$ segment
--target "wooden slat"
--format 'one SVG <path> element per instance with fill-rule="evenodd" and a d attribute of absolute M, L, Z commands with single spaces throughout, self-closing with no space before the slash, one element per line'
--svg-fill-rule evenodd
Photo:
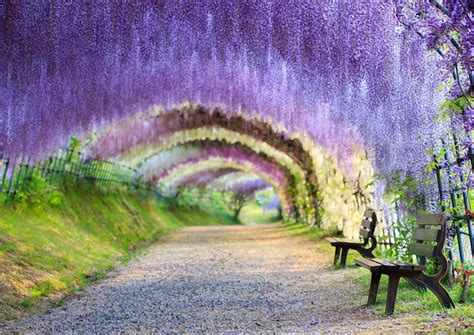
<path fill-rule="evenodd" d="M 343 246 L 343 245 L 350 246 L 362 246 L 364 243 L 359 240 L 352 240 L 345 238 L 340 238 L 329 237 L 325 238 L 325 240 L 334 246 L 338 245 Z"/>
<path fill-rule="evenodd" d="M 372 224 L 371 221 L 364 219 L 361 224 L 362 226 L 368 229 L 370 229 Z"/>
<path fill-rule="evenodd" d="M 325 238 L 326 241 L 330 243 L 337 241 L 335 240 L 337 239 L 330 237 Z"/>
<path fill-rule="evenodd" d="M 364 213 L 364 217 L 367 218 L 372 218 L 372 217 L 374 213 L 374 212 L 370 210 L 366 210 Z"/>
<path fill-rule="evenodd" d="M 378 263 L 373 261 L 373 259 L 361 258 L 360 259 L 356 259 L 355 263 L 358 265 L 368 269 L 377 268 L 381 268 L 382 266 L 382 265 Z"/>
<path fill-rule="evenodd" d="M 428 257 L 432 257 L 434 252 L 435 246 L 427 245 L 419 243 L 412 243 L 414 244 L 410 244 L 408 248 L 408 252 L 415 255 Z"/>
<path fill-rule="evenodd" d="M 374 262 L 378 263 L 383 266 L 385 267 L 392 268 L 397 268 L 398 266 L 392 262 L 387 260 L 376 258 L 371 258 L 370 260 Z"/>
<path fill-rule="evenodd" d="M 351 241 L 349 239 L 345 238 L 335 238 L 335 241 L 338 242 L 346 242 Z"/>
<path fill-rule="evenodd" d="M 342 242 L 337 242 L 341 244 L 342 247 L 344 245 L 349 246 L 363 246 L 364 244 L 363 242 L 357 241 L 340 241 Z"/>
<path fill-rule="evenodd" d="M 412 236 L 413 240 L 430 241 L 436 241 L 438 236 L 439 230 L 439 226 L 438 229 L 420 228 L 415 228 L 412 233 Z"/>
<path fill-rule="evenodd" d="M 372 218 L 373 214 L 374 216 L 374 211 L 370 210 L 365 210 L 364 215 L 365 218 Z"/>
<path fill-rule="evenodd" d="M 441 225 L 445 223 L 446 219 L 446 218 L 445 214 L 422 214 L 420 215 L 419 215 L 417 220 L 419 225 Z"/>
<path fill-rule="evenodd" d="M 362 228 L 360 230 L 360 236 L 365 239 L 366 238 L 368 238 L 369 234 L 370 233 L 366 230 Z"/>
<path fill-rule="evenodd" d="M 398 261 L 393 261 L 393 263 L 397 264 L 401 270 L 413 270 L 411 269 L 423 271 L 425 267 L 422 265 L 418 264 L 414 264 L 401 261 L 396 260 Z"/>

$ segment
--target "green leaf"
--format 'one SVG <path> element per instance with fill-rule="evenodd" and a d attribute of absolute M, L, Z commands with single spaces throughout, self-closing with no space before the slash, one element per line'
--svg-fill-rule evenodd
<path fill-rule="evenodd" d="M 451 89 L 452 85 L 453 85 L 454 81 L 453 79 L 449 79 L 448 81 L 441 84 L 436 90 L 436 92 L 439 92 L 445 88 L 448 90 Z"/>

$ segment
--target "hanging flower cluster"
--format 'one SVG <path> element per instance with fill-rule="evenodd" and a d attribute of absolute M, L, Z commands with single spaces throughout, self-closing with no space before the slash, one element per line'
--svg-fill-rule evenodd
<path fill-rule="evenodd" d="M 245 174 L 240 176 L 236 181 L 235 174 L 224 176 L 224 178 L 221 178 L 220 182 L 215 182 L 209 185 L 213 189 L 224 191 L 229 191 L 234 193 L 238 195 L 242 195 L 244 196 L 251 195 L 258 191 L 272 187 L 265 180 L 254 175 Z M 226 179 L 223 183 L 222 179 Z"/>
<path fill-rule="evenodd" d="M 409 32 L 414 32 L 423 40 L 427 49 L 435 51 L 439 56 L 436 62 L 445 74 L 452 74 L 452 82 L 447 86 L 449 90 L 447 98 L 455 102 L 446 106 L 460 113 L 467 108 L 463 115 L 463 120 L 467 131 L 472 130 L 472 119 L 471 115 L 472 107 L 470 100 L 474 95 L 474 28 L 474 6 L 470 1 L 454 0 L 441 1 L 433 0 L 428 2 L 422 1 L 412 1 L 398 0 L 397 5 L 397 17 Z"/>
<path fill-rule="evenodd" d="M 288 182 L 287 177 L 278 166 L 262 159 L 260 156 L 231 147 L 226 148 L 212 149 L 210 147 L 205 154 L 189 158 L 178 163 L 163 171 L 161 174 L 154 176 L 153 180 L 158 184 L 169 178 L 174 182 L 179 180 L 185 176 L 176 173 L 179 168 L 183 166 L 193 165 L 199 162 L 209 160 L 214 158 L 212 161 L 219 159 L 223 161 L 230 162 L 237 167 L 240 163 L 244 166 L 251 166 L 253 170 L 263 175 L 267 176 L 267 178 L 280 185 L 282 189 L 288 188 Z M 168 182 L 168 185 L 174 186 L 172 182 Z"/>
<path fill-rule="evenodd" d="M 193 175 L 189 176 L 190 177 L 184 179 L 179 183 L 178 187 L 191 188 L 195 188 L 204 189 L 208 187 L 213 185 L 216 180 L 220 180 L 220 178 L 234 175 L 236 173 L 240 173 L 239 170 L 231 168 L 219 168 L 221 169 L 197 172 Z"/>
<path fill-rule="evenodd" d="M 378 170 L 388 172 L 394 169 L 421 170 L 424 166 L 425 139 L 431 136 L 431 122 L 438 99 L 434 93 L 440 77 L 416 39 L 404 36 L 397 30 L 396 5 L 390 2 L 357 0 L 346 3 L 326 0 L 316 2 L 307 0 L 295 3 L 279 2 L 143 2 L 131 4 L 108 1 L 100 4 L 71 2 L 13 2 L 2 6 L 0 13 L 1 46 L 0 70 L 0 93 L 2 97 L 0 133 L 7 149 L 14 152 L 31 152 L 45 151 L 67 139 L 70 133 L 104 127 L 113 120 L 145 110 L 154 104 L 169 107 L 185 101 L 197 102 L 207 106 L 222 106 L 224 112 L 242 110 L 249 117 L 263 116 L 283 125 L 291 132 L 307 133 L 317 144 L 329 148 L 341 163 L 351 156 L 353 144 L 374 150 L 374 161 Z"/>

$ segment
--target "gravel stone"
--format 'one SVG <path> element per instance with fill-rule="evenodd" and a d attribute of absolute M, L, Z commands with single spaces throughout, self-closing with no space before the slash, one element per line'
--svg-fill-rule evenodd
<path fill-rule="evenodd" d="M 144 255 L 122 268 L 113 272 L 100 282 L 87 288 L 84 292 L 61 307 L 20 321 L 8 323 L 0 327 L 0 332 L 81 334 L 94 333 L 106 334 L 115 333 L 357 333 L 411 332 L 413 320 L 409 316 L 400 314 L 387 318 L 364 306 L 367 298 L 367 288 L 356 284 L 350 278 L 352 269 L 334 270 L 332 266 L 332 255 L 318 252 L 311 241 L 300 237 L 291 236 L 283 226 L 275 224 L 259 225 L 186 228 L 172 235 L 169 239 L 154 246 Z"/>

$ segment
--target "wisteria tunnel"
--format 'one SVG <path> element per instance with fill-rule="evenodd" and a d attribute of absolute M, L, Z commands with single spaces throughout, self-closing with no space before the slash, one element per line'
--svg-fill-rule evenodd
<path fill-rule="evenodd" d="M 243 225 L 230 235 L 210 229 L 205 235 L 197 227 L 175 233 L 185 244 L 205 236 L 216 236 L 205 243 L 227 243 L 237 236 L 250 236 L 257 249 L 266 250 L 277 229 L 285 229 L 288 240 L 297 229 L 318 238 L 318 246 L 314 262 L 338 262 L 342 251 L 339 268 L 327 267 L 319 276 L 340 274 L 347 284 L 369 273 L 357 267 L 340 270 L 359 251 L 361 258 L 354 263 L 371 271 L 371 280 L 359 279 L 363 291 L 370 281 L 369 305 L 374 304 L 381 275 L 388 275 L 385 314 L 393 314 L 399 279 L 404 278 L 412 285 L 399 287 L 412 293 L 399 293 L 398 302 L 406 312 L 419 315 L 428 311 L 404 301 L 427 287 L 436 306 L 452 307 L 459 302 L 471 305 L 474 297 L 470 292 L 474 250 L 472 171 L 474 160 L 472 136 L 474 93 L 474 2 L 470 0 L 306 0 L 288 1 L 260 0 L 35 1 L 0 1 L 0 200 L 4 205 L 0 217 L 0 315 L 0 331 L 66 332 L 70 330 L 59 319 L 38 321 L 37 329 L 8 320 L 28 316 L 31 310 L 44 310 L 39 301 L 61 298 L 112 268 L 108 262 L 120 260 L 164 233 L 188 225 L 214 224 Z M 237 328 L 245 332 L 362 331 L 349 325 L 355 320 L 373 320 L 343 288 L 325 294 L 328 300 L 347 299 L 351 316 L 338 327 L 318 323 L 291 324 L 276 328 L 255 317 L 260 328 Z M 195 320 L 178 329 L 156 316 L 148 320 L 151 332 L 227 332 L 230 326 L 215 320 L 199 328 Z M 450 330 L 474 329 L 474 308 L 454 327 L 455 311 L 444 321 Z M 78 331 L 106 333 L 130 329 L 121 320 L 115 328 L 102 328 L 109 323 L 85 324 Z M 404 330 L 389 323 L 369 325 L 369 329 Z M 287 254 L 280 275 L 290 268 L 285 239 L 280 254 Z M 189 269 L 205 260 L 190 262 Z M 272 224 L 256 222 L 269 219 Z"/>

